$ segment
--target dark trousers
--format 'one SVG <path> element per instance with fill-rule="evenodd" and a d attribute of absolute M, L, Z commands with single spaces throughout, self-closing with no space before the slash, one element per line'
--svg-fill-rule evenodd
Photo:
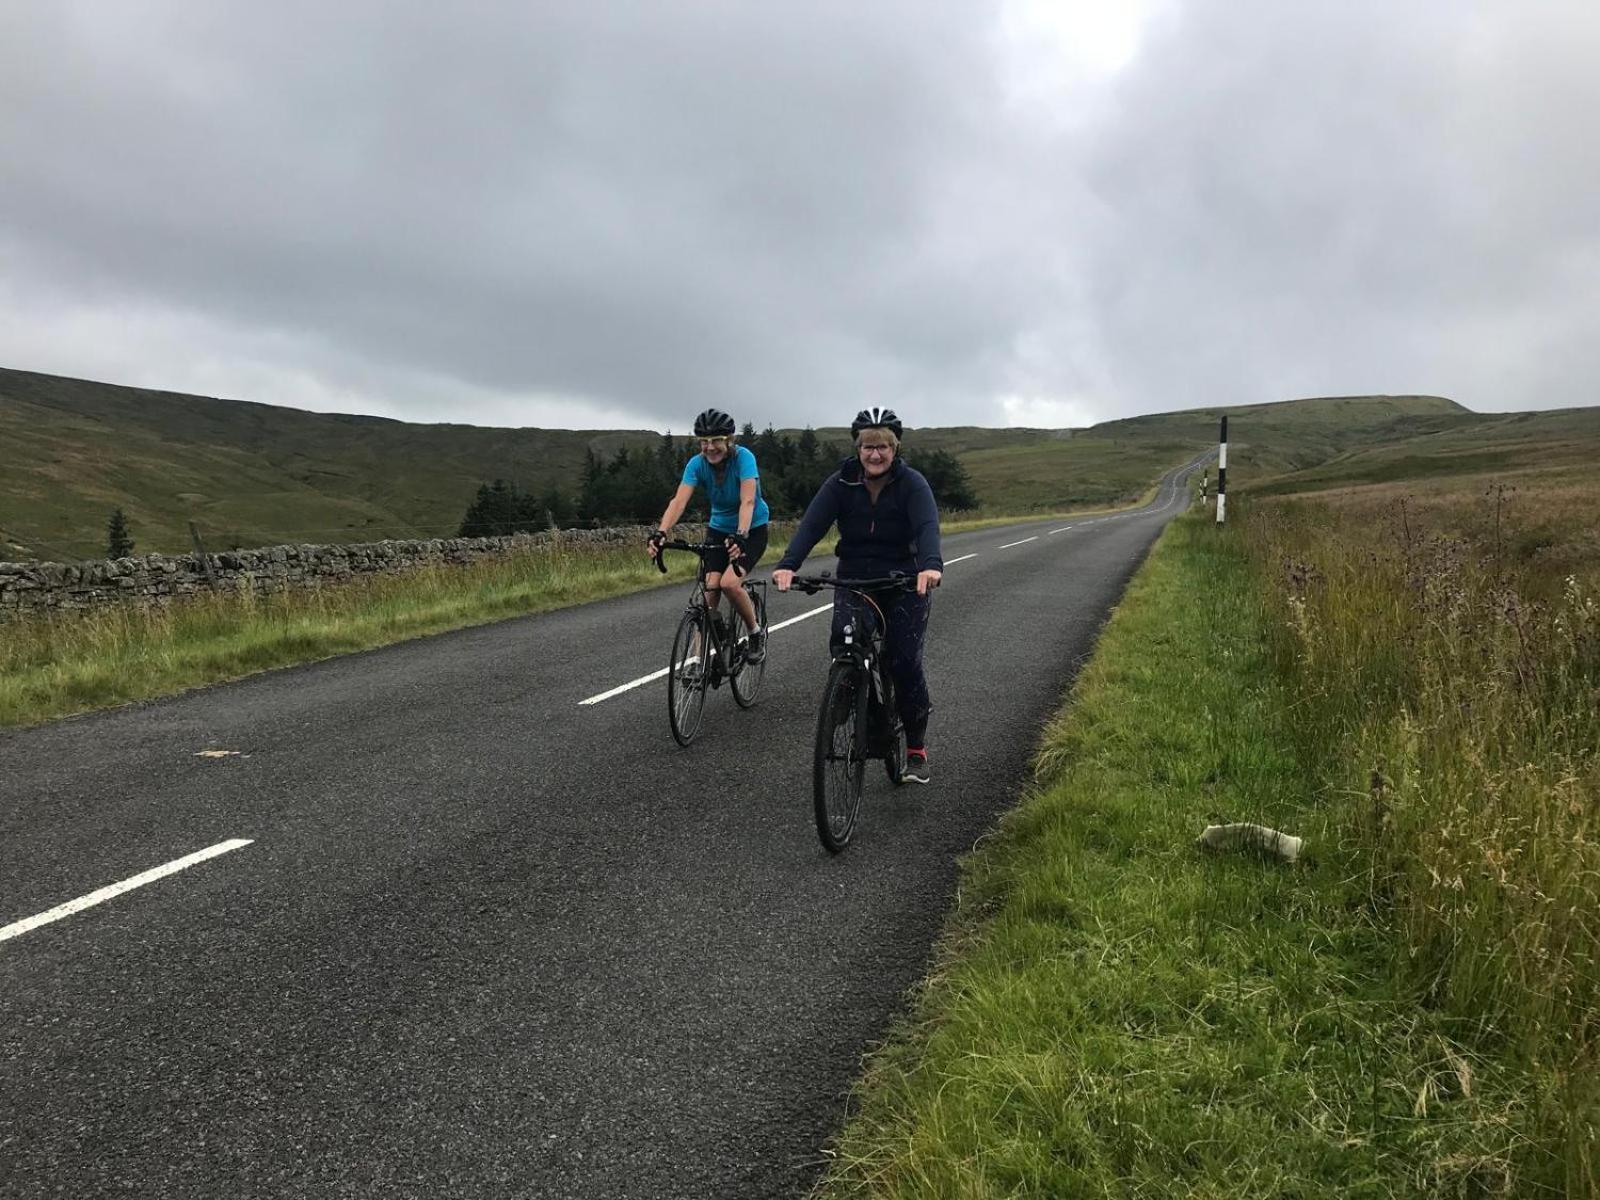
<path fill-rule="evenodd" d="M 923 668 L 923 651 L 933 596 L 897 590 L 875 594 L 873 598 L 882 610 L 887 623 L 885 642 L 888 670 L 894 682 L 900 715 L 905 727 L 908 747 L 923 747 L 932 706 Z M 855 593 L 837 590 L 834 594 L 833 624 L 830 643 L 836 653 L 843 644 L 845 624 L 855 622 L 858 641 L 866 629 L 865 620 L 877 621 L 877 613 Z"/>

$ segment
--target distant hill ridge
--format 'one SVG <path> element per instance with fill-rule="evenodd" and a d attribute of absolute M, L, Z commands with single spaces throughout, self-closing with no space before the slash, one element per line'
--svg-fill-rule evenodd
<path fill-rule="evenodd" d="M 651 430 L 571 430 L 412 423 L 383 417 L 316 413 L 247 401 L 220 399 L 0 368 L 0 558 L 87 558 L 103 554 L 106 518 L 115 506 L 125 509 L 140 551 L 188 549 L 190 520 L 216 545 L 351 541 L 453 535 L 480 482 L 504 477 L 533 492 L 554 485 L 576 492 L 587 451 L 609 458 L 624 446 L 652 446 L 661 435 Z M 968 427 L 928 433 L 922 444 L 961 452 L 1066 435 L 1066 431 L 996 430 Z M 846 429 L 818 430 L 843 443 Z"/>
<path fill-rule="evenodd" d="M 0 558 L 88 558 L 104 553 L 106 519 L 115 506 L 125 509 L 140 551 L 187 550 L 191 519 L 215 547 L 452 535 L 480 482 L 505 477 L 532 491 L 555 485 L 575 491 L 587 450 L 609 458 L 621 447 L 651 445 L 660 435 L 650 430 L 566 430 L 413 423 L 375 416 L 324 414 L 252 402 L 204 397 L 0 368 Z M 986 506 L 1019 512 L 1111 503 L 1136 497 L 1161 470 L 1215 441 L 1217 407 L 1121 419 L 1082 430 L 921 428 L 911 431 L 910 449 L 951 450 L 966 465 Z M 1466 429 L 1503 417 L 1483 417 L 1438 396 L 1323 397 L 1231 407 L 1240 463 L 1254 461 L 1258 474 L 1303 469 L 1382 444 Z M 845 429 L 818 429 L 823 439 L 846 440 Z M 748 416 L 761 428 L 768 422 L 754 410 Z"/>

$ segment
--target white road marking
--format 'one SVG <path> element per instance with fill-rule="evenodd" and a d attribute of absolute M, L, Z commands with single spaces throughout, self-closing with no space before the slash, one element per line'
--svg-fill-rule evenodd
<path fill-rule="evenodd" d="M 580 701 L 580 706 L 586 706 L 593 705 L 663 677 L 667 674 L 670 668 L 662 668 L 656 671 L 599 694 Z M 698 656 L 692 656 L 686 661 L 686 665 L 699 662 Z"/>
<path fill-rule="evenodd" d="M 999 549 L 1005 549 L 1010 548 L 1038 540 L 1037 535 L 1015 542 L 1003 545 Z"/>
<path fill-rule="evenodd" d="M 825 612 L 831 612 L 833 605 L 829 603 L 774 625 L 769 625 L 769 632 L 782 629 Z"/>
<path fill-rule="evenodd" d="M 662 668 L 651 673 L 580 701 L 579 706 L 592 706 L 665 677 L 670 668 Z M 829 603 L 768 627 L 769 634 L 832 610 L 833 605 Z M 945 567 L 977 557 L 977 552 L 945 561 Z M 697 656 L 689 661 L 699 661 Z"/>
<path fill-rule="evenodd" d="M 252 844 L 252 839 L 231 839 L 141 873 L 121 882 L 110 885 L 41 913 L 0 928 L 0 942 L 19 936 L 40 927 L 102 903 L 122 894 L 217 856 Z"/>
<path fill-rule="evenodd" d="M 1048 531 L 1049 534 L 1054 534 L 1067 531 L 1075 527 L 1076 526 L 1071 525 Z"/>

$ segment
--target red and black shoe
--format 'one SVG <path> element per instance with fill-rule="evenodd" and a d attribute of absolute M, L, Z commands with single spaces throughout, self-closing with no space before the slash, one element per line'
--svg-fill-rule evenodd
<path fill-rule="evenodd" d="M 930 784 L 931 780 L 926 750 L 922 748 L 911 748 L 907 747 L 904 769 L 900 778 L 901 784 Z"/>

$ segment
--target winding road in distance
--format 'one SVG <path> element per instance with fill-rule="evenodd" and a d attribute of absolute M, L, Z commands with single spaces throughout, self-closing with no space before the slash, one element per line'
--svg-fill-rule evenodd
<path fill-rule="evenodd" d="M 956 882 L 956 861 L 1015 799 L 1038 735 L 1127 580 L 1185 497 L 1176 471 L 1143 510 L 950 535 L 928 643 L 933 786 L 892 790 L 876 768 L 853 845 L 835 859 L 818 846 L 810 803 L 811 733 L 826 666 L 827 597 L 771 593 L 772 624 L 817 612 L 773 633 L 764 688 L 754 711 L 737 710 L 725 688 L 710 695 L 701 738 L 685 752 L 669 736 L 662 680 L 615 691 L 663 666 L 686 589 L 674 587 L 447 634 L 0 736 L 0 1196 L 746 1197 L 802 1195 L 814 1182 L 861 1062 L 923 972 Z M 59 906 L 209 848 L 213 856 L 46 924 L 31 921 Z"/>

